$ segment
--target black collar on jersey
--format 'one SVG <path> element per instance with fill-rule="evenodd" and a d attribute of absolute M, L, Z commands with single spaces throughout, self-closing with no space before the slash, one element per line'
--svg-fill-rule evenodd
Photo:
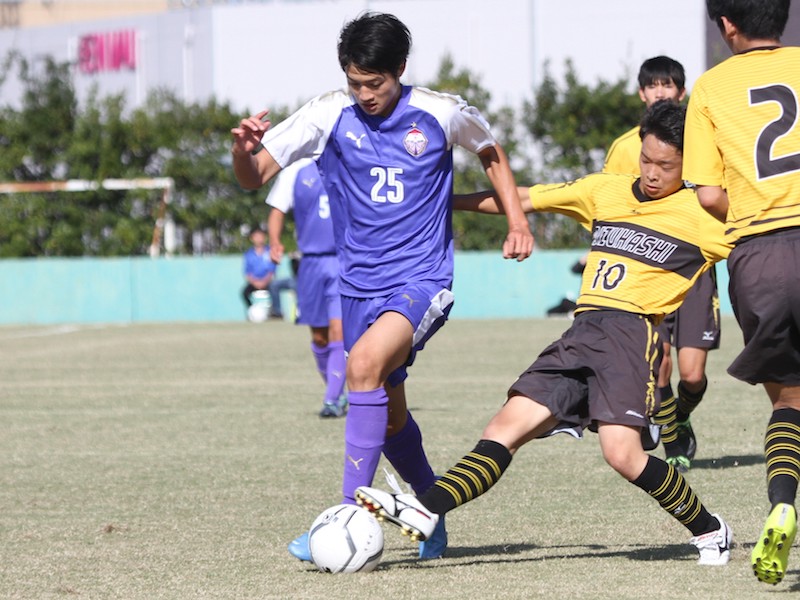
<path fill-rule="evenodd" d="M 755 51 L 770 50 L 774 50 L 778 49 L 782 47 L 781 45 L 773 45 L 769 46 L 760 46 L 746 49 L 740 52 L 736 53 L 736 55 L 742 55 L 751 52 Z"/>
<path fill-rule="evenodd" d="M 632 192 L 635 198 L 640 202 L 648 202 L 656 200 L 660 200 L 664 198 L 655 199 L 649 197 L 640 189 L 640 182 L 641 178 L 637 178 L 634 182 L 632 186 Z M 687 187 L 684 181 L 679 189 L 677 189 L 673 194 Z"/>

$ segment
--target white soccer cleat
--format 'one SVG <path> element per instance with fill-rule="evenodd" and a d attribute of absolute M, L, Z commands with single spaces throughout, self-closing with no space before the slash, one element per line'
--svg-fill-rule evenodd
<path fill-rule="evenodd" d="M 386 521 L 400 527 L 403 534 L 409 536 L 412 541 L 424 541 L 431 536 L 439 520 L 439 516 L 425 508 L 414 495 L 406 493 L 394 494 L 366 486 L 361 486 L 356 489 L 355 496 L 357 503 L 367 509 L 380 521 Z"/>
<path fill-rule="evenodd" d="M 733 535 L 731 529 L 718 514 L 713 515 L 718 520 L 720 525 L 719 529 L 707 533 L 699 536 L 692 537 L 689 542 L 697 548 L 700 554 L 697 564 L 716 566 L 726 565 L 729 561 L 730 557 L 730 548 L 732 543 Z"/>

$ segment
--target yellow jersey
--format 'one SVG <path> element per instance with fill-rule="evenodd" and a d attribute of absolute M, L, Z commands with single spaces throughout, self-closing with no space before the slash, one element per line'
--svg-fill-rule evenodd
<path fill-rule="evenodd" d="M 729 205 L 726 227 L 726 237 L 732 244 L 745 237 L 800 225 L 800 47 L 778 47 L 757 49 L 732 56 L 700 76 L 695 84 L 688 105 L 685 132 L 683 178 L 697 185 L 721 186 L 727 190 Z"/>
<path fill-rule="evenodd" d="M 639 175 L 640 171 L 640 165 L 639 161 L 641 152 L 642 142 L 640 136 L 640 128 L 638 125 L 619 137 L 612 143 L 607 153 L 603 169 L 603 173 L 613 173 Z"/>
<path fill-rule="evenodd" d="M 638 177 L 630 175 L 596 173 L 568 183 L 535 185 L 529 189 L 529 197 L 534 210 L 559 213 L 574 219 L 592 233 L 591 246 L 583 276 L 576 312 L 597 309 L 614 309 L 661 318 L 677 309 L 686 294 L 699 276 L 717 262 L 727 257 L 730 248 L 724 241 L 724 226 L 702 209 L 692 189 L 682 188 L 669 196 L 656 200 L 649 199 L 640 191 Z"/>

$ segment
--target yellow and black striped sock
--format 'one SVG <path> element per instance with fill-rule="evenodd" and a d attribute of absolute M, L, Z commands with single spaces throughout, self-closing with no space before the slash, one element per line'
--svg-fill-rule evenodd
<path fill-rule="evenodd" d="M 437 480 L 419 499 L 423 505 L 434 513 L 443 514 L 484 493 L 498 481 L 510 463 L 512 456 L 508 449 L 500 443 L 488 440 L 480 440 L 474 450 L 466 455 Z"/>
<path fill-rule="evenodd" d="M 770 420 L 765 437 L 765 454 L 767 465 L 768 496 L 773 506 L 778 503 L 794 504 L 800 477 L 800 411 L 790 408 L 783 408 L 774 411 Z"/>
<path fill-rule="evenodd" d="M 661 426 L 661 440 L 669 457 L 669 449 L 677 443 L 677 435 L 676 430 L 677 426 L 676 411 L 677 409 L 676 400 L 670 384 L 666 386 L 659 388 L 659 392 L 661 400 L 661 405 L 659 410 L 653 418 L 653 422 L 657 425 Z"/>
<path fill-rule="evenodd" d="M 702 400 L 705 392 L 707 388 L 708 380 L 704 377 L 702 388 L 697 392 L 689 392 L 682 381 L 678 383 L 677 407 L 676 420 L 680 422 L 686 421 Z"/>
<path fill-rule="evenodd" d="M 711 515 L 703 505 L 683 476 L 673 467 L 657 457 L 649 456 L 647 465 L 640 476 L 631 483 L 644 490 L 659 503 L 661 507 L 691 531 L 693 536 L 698 536 L 721 527 L 716 518 Z"/>

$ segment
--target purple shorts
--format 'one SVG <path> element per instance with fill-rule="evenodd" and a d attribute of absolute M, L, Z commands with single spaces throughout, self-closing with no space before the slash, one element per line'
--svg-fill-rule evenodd
<path fill-rule="evenodd" d="M 451 310 L 454 299 L 452 292 L 439 284 L 429 283 L 407 284 L 390 295 L 372 298 L 358 298 L 342 296 L 342 307 L 345 351 L 349 352 L 356 342 L 366 330 L 381 314 L 391 311 L 401 314 L 410 322 L 414 330 L 411 350 L 405 364 L 391 373 L 386 381 L 393 387 L 403 382 L 407 377 L 407 367 L 413 364 L 417 350 L 422 350 L 428 339 L 443 326 Z"/>
<path fill-rule="evenodd" d="M 342 319 L 341 300 L 338 288 L 338 261 L 335 255 L 304 255 L 301 261 L 297 276 L 296 288 L 298 313 L 296 323 L 316 327 L 326 327 L 331 319 Z"/>

